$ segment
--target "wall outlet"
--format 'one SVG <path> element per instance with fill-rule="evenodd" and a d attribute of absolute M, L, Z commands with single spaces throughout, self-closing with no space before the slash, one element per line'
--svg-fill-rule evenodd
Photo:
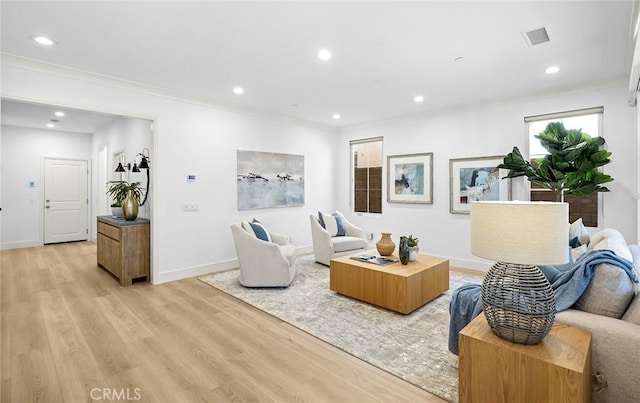
<path fill-rule="evenodd" d="M 285 241 L 286 239 L 287 244 L 292 244 L 293 242 L 293 237 L 289 235 L 287 236 L 285 236 Z"/>
<path fill-rule="evenodd" d="M 371 233 L 367 233 L 367 239 L 369 240 L 373 240 L 373 233 L 369 232 Z"/>
<path fill-rule="evenodd" d="M 183 206 L 183 211 L 186 212 L 194 212 L 198 211 L 198 204 L 196 203 L 185 203 Z"/>

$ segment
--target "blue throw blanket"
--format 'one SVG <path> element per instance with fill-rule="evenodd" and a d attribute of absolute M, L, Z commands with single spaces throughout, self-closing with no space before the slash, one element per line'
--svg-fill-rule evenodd
<path fill-rule="evenodd" d="M 550 282 L 555 295 L 556 312 L 570 308 L 580 297 L 587 288 L 597 266 L 603 263 L 607 263 L 619 267 L 627 273 L 634 283 L 638 284 L 639 280 L 633 269 L 633 263 L 618 256 L 609 250 L 590 250 L 581 256 L 572 267 L 564 271 L 552 266 L 545 266 L 543 272 Z M 448 346 L 451 353 L 458 354 L 458 333 L 482 311 L 481 292 L 481 286 L 476 284 L 468 284 L 454 290 L 450 304 L 450 313 L 451 317 L 450 324 Z"/>

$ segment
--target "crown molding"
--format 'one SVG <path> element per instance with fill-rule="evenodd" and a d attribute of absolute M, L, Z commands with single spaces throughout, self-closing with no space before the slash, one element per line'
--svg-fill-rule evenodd
<path fill-rule="evenodd" d="M 187 93 L 154 86 L 78 69 L 6 53 L 0 53 L 0 65 L 47 74 L 125 90 L 143 94 L 212 108 L 224 111 L 289 123 L 295 125 L 330 131 L 337 134 L 337 126 L 329 125 L 255 109 L 242 107 L 236 105 L 216 103 L 205 97 Z"/>

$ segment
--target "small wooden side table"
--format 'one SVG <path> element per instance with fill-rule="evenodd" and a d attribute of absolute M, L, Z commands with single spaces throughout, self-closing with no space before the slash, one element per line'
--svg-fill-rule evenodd
<path fill-rule="evenodd" d="M 122 286 L 132 285 L 132 279 L 143 278 L 149 280 L 150 264 L 150 220 L 142 218 L 137 218 L 133 221 L 127 221 L 109 216 L 97 216 L 97 264 L 105 268 L 117 278 Z"/>
<path fill-rule="evenodd" d="M 459 333 L 459 402 L 511 403 L 516 402 L 591 402 L 591 333 L 584 330 L 556 323 L 542 343 L 535 345 L 524 345 L 513 343 L 498 337 L 490 330 L 483 312 Z"/>

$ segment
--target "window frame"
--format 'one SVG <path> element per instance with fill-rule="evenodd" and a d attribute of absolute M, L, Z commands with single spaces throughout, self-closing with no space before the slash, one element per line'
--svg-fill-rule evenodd
<path fill-rule="evenodd" d="M 384 171 L 383 137 L 381 136 L 368 138 L 358 139 L 349 141 L 349 150 L 350 158 L 349 156 L 350 194 L 350 198 L 349 203 L 351 211 L 356 214 L 363 215 L 367 214 L 378 215 L 382 214 L 384 178 L 382 178 Z M 360 211 L 356 211 L 356 206 L 355 165 L 354 146 L 360 144 L 373 143 L 376 142 L 380 142 L 380 169 L 381 173 L 380 194 L 380 212 L 370 212 L 370 198 L 367 196 L 367 212 Z M 367 183 L 367 192 L 370 188 L 369 183 Z"/>
<path fill-rule="evenodd" d="M 525 125 L 524 129 L 525 137 L 525 151 L 527 160 L 531 162 L 531 143 L 534 138 L 530 131 L 530 123 L 542 121 L 556 121 L 572 117 L 590 115 L 598 115 L 598 132 L 596 136 L 604 137 L 603 132 L 604 106 L 595 107 L 545 114 L 529 116 L 524 118 Z M 586 227 L 595 230 L 602 228 L 604 217 L 604 200 L 602 191 L 597 193 L 597 227 L 588 226 Z M 531 182 L 526 179 L 523 187 L 527 201 L 531 199 Z M 591 132 L 587 134 L 593 135 Z"/>

